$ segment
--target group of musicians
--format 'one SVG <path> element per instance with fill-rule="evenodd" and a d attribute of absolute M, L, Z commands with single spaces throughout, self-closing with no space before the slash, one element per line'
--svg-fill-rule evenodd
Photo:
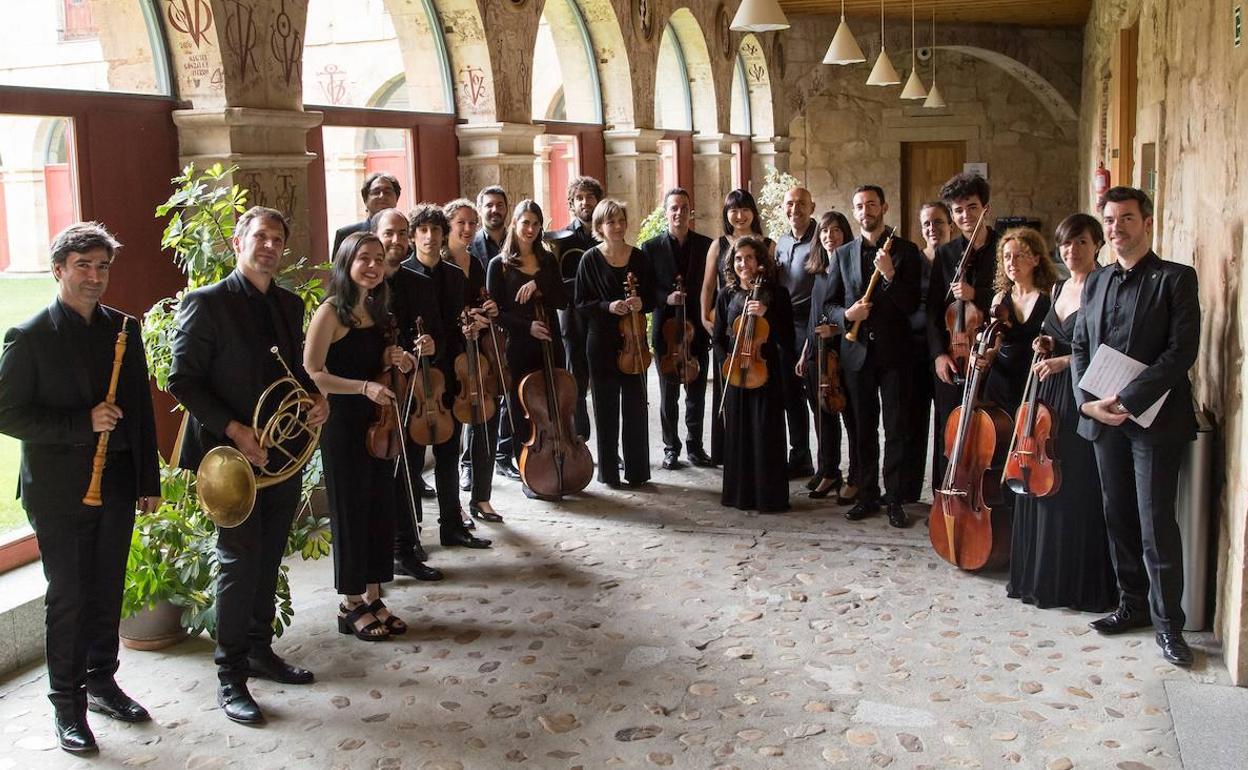
<path fill-rule="evenodd" d="M 811 499 L 834 497 L 853 521 L 884 510 L 892 527 L 910 525 L 903 504 L 918 501 L 932 436 L 932 485 L 938 501 L 946 482 L 947 423 L 964 399 L 971 369 L 955 343 L 999 320 L 1001 331 L 981 399 L 1013 414 L 1034 386 L 1056 416 L 1053 440 L 1067 476 L 1055 495 L 1003 494 L 995 506 L 1014 510 L 1009 594 L 1033 604 L 1112 612 L 1091 625 L 1106 635 L 1152 625 L 1164 658 L 1179 666 L 1193 662 L 1182 636 L 1182 562 L 1174 510 L 1179 459 L 1194 431 L 1188 375 L 1200 337 L 1195 272 L 1151 252 L 1152 205 L 1138 189 L 1112 188 L 1103 200 L 1102 220 L 1076 213 L 1057 228 L 1057 247 L 1071 277 L 1059 283 L 1044 237 L 1027 227 L 1000 233 L 985 223 L 990 188 L 983 178 L 959 174 L 920 213 L 922 248 L 886 224 L 890 204 L 882 187 L 864 184 L 852 196 L 852 219 L 833 209 L 816 218 L 811 192 L 797 186 L 785 195 L 786 234 L 772 242 L 751 193 L 735 189 L 725 198 L 716 239 L 692 231 L 690 194 L 675 187 L 663 197 L 666 229 L 637 248 L 626 241 L 630 213 L 588 176 L 568 185 L 571 227 L 547 233 L 542 209 L 529 199 L 510 206 L 505 189 L 487 186 L 477 198 L 399 211 L 400 182 L 384 173 L 370 175 L 361 191 L 370 217 L 338 232 L 327 296 L 303 334 L 301 301 L 274 281 L 290 230 L 281 212 L 254 206 L 239 219 L 232 239 L 238 268 L 221 282 L 192 291 L 181 300 L 168 387 L 189 415 L 177 465 L 194 471 L 213 447 L 233 446 L 257 469 L 272 459 L 247 417 L 268 385 L 287 372 L 310 397 L 305 422 L 322 427 L 321 448 L 331 512 L 339 631 L 369 642 L 402 635 L 408 627 L 384 602 L 381 587 L 397 574 L 438 581 L 419 539 L 424 451 L 432 448 L 441 545 L 489 549 L 473 521 L 502 522 L 489 501 L 493 476 L 519 480 L 528 497 L 553 500 L 578 491 L 591 479 L 584 443 L 596 436 L 596 480 L 611 488 L 649 484 L 648 377 L 658 376 L 664 469 L 723 466 L 722 504 L 767 513 L 789 509 L 789 479 L 807 476 Z M 119 245 L 101 225 L 86 222 L 68 227 L 51 247 L 58 296 L 48 308 L 7 334 L 0 364 L 0 431 L 22 440 L 20 494 L 38 538 L 47 577 L 47 658 L 58 739 L 69 752 L 94 751 L 87 709 L 132 722 L 150 718 L 117 684 L 117 624 L 125 560 L 135 510 L 152 511 L 160 500 L 152 411 L 137 322 L 100 303 Z M 301 491 L 299 474 L 258 490 L 252 513 L 239 525 L 218 530 L 217 702 L 229 719 L 250 725 L 265 720 L 246 683 L 251 676 L 306 685 L 314 674 L 280 658 L 272 648 L 278 570 Z M 1142 362 L 1144 371 L 1116 395 L 1095 399 L 1078 384 L 1102 344 Z M 101 507 L 79 499 L 105 443 Z M 974 308 L 985 323 L 965 331 L 949 319 Z M 706 381 L 712 383 L 710 446 L 704 444 Z M 1107 237 L 1114 258 L 1103 268 L 1096 259 Z M 1155 420 L 1136 420 L 1162 398 Z M 460 506 L 460 488 L 470 493 L 468 516 Z M 685 437 L 679 431 L 683 387 Z"/>

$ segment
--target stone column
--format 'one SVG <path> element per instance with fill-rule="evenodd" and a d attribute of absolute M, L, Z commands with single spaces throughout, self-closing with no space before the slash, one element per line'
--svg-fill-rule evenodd
<path fill-rule="evenodd" d="M 721 212 L 724 198 L 733 188 L 732 164 L 733 160 L 733 146 L 743 137 L 727 133 L 721 134 L 697 134 L 693 137 L 694 147 L 694 228 L 701 232 L 715 237 L 722 232 Z"/>
<path fill-rule="evenodd" d="M 272 207 L 286 214 L 291 220 L 291 232 L 287 246 L 295 258 L 311 255 L 309 210 L 322 202 L 309 200 L 308 166 L 315 156 L 306 150 L 307 132 L 321 123 L 321 113 L 298 110 L 275 110 L 240 107 L 229 107 L 221 109 L 174 110 L 173 117 L 179 133 L 180 164 L 193 162 L 200 170 L 215 162 L 238 167 L 232 181 L 249 190 L 248 203 Z"/>
<path fill-rule="evenodd" d="M 460 149 L 459 161 L 461 194 L 473 200 L 479 190 L 490 185 L 501 185 L 507 192 L 509 200 L 514 203 L 534 196 L 535 138 L 544 132 L 544 126 L 512 123 L 478 123 L 456 126 Z"/>
<path fill-rule="evenodd" d="M 633 243 L 641 223 L 654 207 L 660 204 L 660 159 L 657 142 L 664 136 L 662 131 L 643 128 L 614 129 L 604 132 L 607 178 L 602 181 L 608 196 L 624 202 L 629 212 L 628 240 Z"/>
<path fill-rule="evenodd" d="M 752 177 L 755 189 L 761 189 L 761 185 L 765 182 L 767 167 L 771 166 L 782 172 L 789 172 L 790 162 L 790 145 L 792 140 L 788 137 L 777 136 L 768 138 L 754 138 L 751 143 L 751 163 Z"/>

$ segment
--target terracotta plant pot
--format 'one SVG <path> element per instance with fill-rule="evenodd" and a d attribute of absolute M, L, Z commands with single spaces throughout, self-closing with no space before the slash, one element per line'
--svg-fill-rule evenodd
<path fill-rule="evenodd" d="M 129 649 L 148 651 L 160 650 L 178 643 L 190 636 L 180 623 L 182 609 L 167 601 L 157 603 L 153 608 L 141 611 L 133 617 L 122 619 L 120 625 L 120 635 L 122 643 Z"/>

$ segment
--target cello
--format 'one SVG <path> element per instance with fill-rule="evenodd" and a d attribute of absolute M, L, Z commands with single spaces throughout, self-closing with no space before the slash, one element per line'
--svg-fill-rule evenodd
<path fill-rule="evenodd" d="M 619 320 L 618 327 L 623 341 L 617 357 L 617 365 L 621 373 L 632 375 L 644 374 L 652 362 L 652 355 L 646 339 L 646 323 L 640 311 L 630 311 Z M 629 272 L 625 280 L 626 298 L 631 299 L 638 296 L 636 279 L 633 273 Z"/>
<path fill-rule="evenodd" d="M 581 491 L 589 484 L 593 474 L 593 460 L 585 442 L 577 437 L 573 423 L 577 394 L 575 378 L 567 370 L 556 366 L 551 341 L 542 339 L 543 366 L 541 370 L 529 373 L 519 383 L 519 399 L 531 426 L 531 436 L 524 442 L 519 461 L 519 469 L 522 480 L 534 493 L 545 498 L 558 498 Z M 550 328 L 548 318 L 539 296 L 534 296 L 535 320 Z"/>
<path fill-rule="evenodd" d="M 929 519 L 929 538 L 936 552 L 945 560 L 964 570 L 973 571 L 1002 564 L 1008 559 L 1010 524 L 1008 514 L 1001 506 L 1000 477 L 991 470 L 1003 463 L 1007 437 L 1010 432 L 1010 419 L 1001 409 L 980 403 L 981 390 L 999 345 L 999 337 L 1006 324 L 1004 320 L 994 320 L 983 328 L 971 353 L 969 374 L 965 385 L 961 404 L 952 411 L 945 426 L 945 451 L 949 461 L 942 482 L 935 491 Z"/>
<path fill-rule="evenodd" d="M 661 375 L 682 384 L 689 384 L 696 380 L 700 373 L 700 364 L 690 355 L 690 347 L 695 331 L 692 323 L 687 320 L 687 305 L 683 300 L 678 307 L 674 316 L 663 322 L 662 331 L 666 352 L 660 360 L 659 369 Z M 677 275 L 675 282 L 677 292 L 684 296 L 683 276 Z"/>
<path fill-rule="evenodd" d="M 402 421 L 398 406 L 399 402 L 407 399 L 409 384 L 408 378 L 397 366 L 387 365 L 374 381 L 389 389 L 394 395 L 394 401 L 390 404 L 375 404 L 374 417 L 366 432 L 366 445 L 369 455 L 377 459 L 388 460 L 395 460 L 404 448 L 402 433 Z M 385 334 L 388 349 L 396 344 L 397 334 L 397 326 L 392 323 Z"/>
<path fill-rule="evenodd" d="M 1048 406 L 1038 398 L 1038 378 L 1034 370 L 1035 365 L 1052 354 L 1053 346 L 1052 337 L 1039 336 L 1023 398 L 1015 417 L 1014 430 L 1001 482 L 1014 493 L 1042 497 L 1052 496 L 1059 491 L 1061 483 L 1060 462 L 1056 455 L 1057 420 Z"/>
<path fill-rule="evenodd" d="M 953 360 L 955 367 L 955 383 L 961 384 L 968 374 L 969 358 L 975 332 L 984 322 L 983 312 L 974 303 L 956 299 L 946 308 L 945 323 L 950 339 L 948 353 Z M 973 244 L 989 210 L 986 206 L 978 219 L 951 281 L 951 285 L 964 282 L 974 248 Z M 945 299 L 953 295 L 951 288 Z"/>
<path fill-rule="evenodd" d="M 733 322 L 734 345 L 730 356 L 723 366 L 725 389 L 729 385 L 746 389 L 756 389 L 765 385 L 769 377 L 768 365 L 761 355 L 762 345 L 768 340 L 770 333 L 769 323 L 765 318 L 749 315 L 743 311 Z M 758 301 L 764 280 L 759 274 L 755 278 L 747 301 Z M 722 415 L 727 398 L 721 399 L 720 410 Z"/>
<path fill-rule="evenodd" d="M 445 405 L 445 379 L 442 372 L 430 364 L 428 356 L 419 356 L 417 360 L 417 372 L 408 394 L 409 403 L 407 428 L 412 441 L 422 446 L 439 445 L 449 440 L 454 431 L 454 419 L 451 412 Z M 417 338 L 425 335 L 423 319 L 417 318 L 416 333 Z"/>
<path fill-rule="evenodd" d="M 466 425 L 481 425 L 493 418 L 497 408 L 494 396 L 486 387 L 486 382 L 491 380 L 488 359 L 480 352 L 479 335 L 465 333 L 466 350 L 456 356 L 454 367 L 460 390 L 453 403 L 452 412 L 459 422 Z M 461 324 L 466 326 L 472 323 L 471 316 L 466 308 L 460 315 Z"/>

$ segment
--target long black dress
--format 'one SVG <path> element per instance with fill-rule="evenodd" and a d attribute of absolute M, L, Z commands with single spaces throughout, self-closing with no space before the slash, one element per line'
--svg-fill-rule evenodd
<path fill-rule="evenodd" d="M 764 513 L 788 510 L 787 441 L 783 381 L 778 375 L 781 362 L 794 360 L 793 316 L 788 291 L 774 283 L 760 290 L 760 300 L 768 307 L 764 316 L 770 327 L 769 340 L 762 345 L 761 354 L 771 374 L 762 388 L 746 389 L 726 385 L 724 391 L 724 427 L 723 480 L 721 504 L 745 510 L 757 510 Z M 748 293 L 740 289 L 724 288 L 717 299 L 713 342 L 722 360 L 730 360 L 734 342 L 732 324 L 743 312 Z"/>
<path fill-rule="evenodd" d="M 1038 335 L 1051 306 L 1051 295 L 1042 292 L 1037 298 L 1028 319 L 1022 320 L 1017 316 L 1011 293 L 1007 292 L 1001 302 L 1009 314 L 1010 324 L 1002 334 L 1000 349 L 989 371 L 985 387 L 986 398 L 994 403 L 1012 417 L 1021 402 L 1033 355 L 1032 344 Z"/>
<path fill-rule="evenodd" d="M 1041 608 L 1064 607 L 1092 612 L 1106 611 L 1118 605 L 1118 592 L 1109 552 L 1098 469 L 1092 444 L 1077 435 L 1078 412 L 1074 401 L 1071 369 L 1066 369 L 1039 382 L 1038 395 L 1057 419 L 1056 445 L 1063 480 L 1057 495 L 1045 498 L 1018 496 L 1014 514 L 1008 595 Z M 1054 356 L 1070 355 L 1077 310 L 1062 322 L 1052 308 L 1043 322 L 1043 333 L 1055 339 Z M 1054 297 L 1061 293 L 1060 283 L 1054 290 Z"/>
<path fill-rule="evenodd" d="M 373 458 L 366 451 L 366 433 L 375 411 L 373 402 L 361 394 L 329 394 L 330 414 L 324 426 L 320 444 L 330 510 L 335 589 L 342 595 L 354 596 L 364 594 L 368 584 L 393 581 L 393 548 L 395 517 L 395 485 L 392 479 L 392 462 Z M 344 337 L 330 345 L 327 351 L 325 368 L 331 374 L 348 379 L 371 380 L 380 373 L 386 341 L 379 327 L 351 328 Z"/>

